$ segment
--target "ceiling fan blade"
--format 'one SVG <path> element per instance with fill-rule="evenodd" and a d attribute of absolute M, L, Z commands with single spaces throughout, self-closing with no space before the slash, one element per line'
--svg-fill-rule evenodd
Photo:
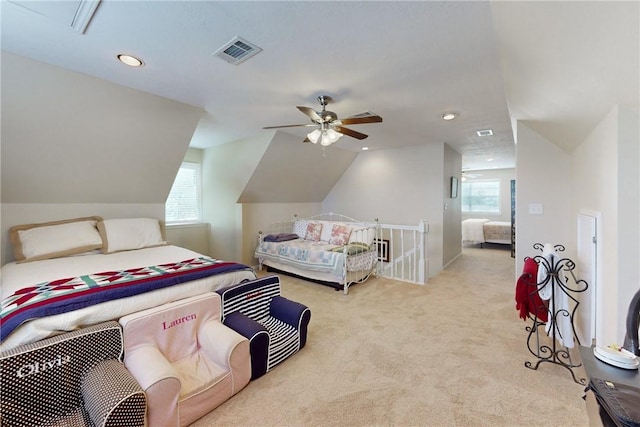
<path fill-rule="evenodd" d="M 369 136 L 367 135 L 359 132 L 340 126 L 334 126 L 333 128 L 335 131 L 354 138 L 361 140 L 365 139 Z"/>
<path fill-rule="evenodd" d="M 302 106 L 297 106 L 297 107 L 301 112 L 310 117 L 313 121 L 318 122 L 322 122 L 322 118 L 318 114 L 316 111 L 311 108 Z"/>
<path fill-rule="evenodd" d="M 356 117 L 355 117 L 340 119 L 340 122 L 345 125 L 356 124 L 374 123 L 378 123 L 383 121 L 382 117 L 375 115 L 374 116 Z"/>
<path fill-rule="evenodd" d="M 309 124 L 297 124 L 287 125 L 273 126 L 263 127 L 263 129 L 272 129 L 279 128 L 298 127 L 305 127 L 318 126 L 317 124 L 311 123 Z"/>

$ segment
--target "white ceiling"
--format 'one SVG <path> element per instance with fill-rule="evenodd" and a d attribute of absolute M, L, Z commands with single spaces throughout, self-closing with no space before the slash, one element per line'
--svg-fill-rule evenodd
<path fill-rule="evenodd" d="M 510 117 L 527 121 L 540 133 L 570 151 L 615 104 L 638 104 L 638 11 L 637 2 L 436 2 L 373 2 L 125 1 L 17 2 L 1 1 L 3 50 L 200 107 L 207 111 L 194 135 L 191 146 L 204 148 L 267 132 L 261 127 L 308 122 L 295 106 L 319 107 L 315 97 L 325 93 L 335 100 L 328 108 L 343 117 L 369 110 L 384 117 L 384 123 L 348 126 L 370 136 L 362 142 L 346 136 L 337 143 L 343 148 L 358 151 L 365 145 L 374 150 L 444 141 L 462 154 L 463 169 L 515 167 L 515 154 Z M 259 54 L 236 66 L 211 55 L 237 35 L 264 49 Z M 114 60 L 118 53 L 134 54 L 145 61 L 145 66 L 134 70 Z M 79 5 L 87 18 L 97 3 L 96 11 L 85 29 L 72 16 Z M 461 114 L 455 121 L 445 122 L 439 117 L 448 110 Z M 306 128 L 290 128 L 282 130 L 303 138 Z M 494 136 L 478 137 L 475 131 L 491 128 Z"/>

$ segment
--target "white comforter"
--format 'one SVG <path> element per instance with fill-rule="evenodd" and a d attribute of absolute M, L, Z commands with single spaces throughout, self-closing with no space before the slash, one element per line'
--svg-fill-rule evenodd
<path fill-rule="evenodd" d="M 157 290 L 139 295 L 106 302 L 71 312 L 30 320 L 19 327 L 0 344 L 0 352 L 17 346 L 33 342 L 64 332 L 109 320 L 116 320 L 125 315 L 169 302 L 189 297 L 235 284 L 247 279 L 256 279 L 255 273 L 251 270 L 242 270 L 217 275 Z M 150 266 L 199 257 L 204 255 L 176 246 L 161 246 L 131 251 L 103 254 L 99 253 L 23 263 L 9 263 L 2 267 L 0 274 L 1 285 L 0 292 L 2 300 L 22 288 L 36 284 L 67 277 L 74 277 L 104 271 Z"/>
<path fill-rule="evenodd" d="M 481 243 L 485 242 L 484 232 L 483 228 L 484 224 L 491 221 L 488 219 L 467 219 L 462 222 L 462 242 L 472 244 Z"/>

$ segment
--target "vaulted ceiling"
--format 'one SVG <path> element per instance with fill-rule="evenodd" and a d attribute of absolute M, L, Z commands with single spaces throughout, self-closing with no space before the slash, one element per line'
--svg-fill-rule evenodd
<path fill-rule="evenodd" d="M 373 150 L 443 141 L 462 154 L 462 168 L 514 167 L 515 149 L 510 120 L 525 120 L 538 132 L 570 151 L 616 103 L 638 105 L 638 2 L 513 2 L 401 1 L 361 2 L 143 1 L 76 0 L 50 2 L 2 1 L 2 50 L 206 109 L 191 141 L 193 147 L 204 148 L 256 135 L 266 126 L 309 122 L 295 106 L 318 107 L 316 97 L 324 93 L 334 99 L 329 108 L 342 117 L 370 110 L 384 117 L 383 123 L 350 126 L 370 137 L 361 141 L 344 136 L 339 142 L 341 148 L 358 151 L 365 145 Z M 236 66 L 211 55 L 237 36 L 255 44 L 263 51 Z M 115 60 L 118 53 L 134 54 L 146 62 L 142 68 L 132 69 Z M 303 140 L 308 128 L 288 128 L 283 130 Z M 451 110 L 460 115 L 454 121 L 444 122 L 440 115 Z M 475 131 L 492 128 L 493 136 L 479 137 Z"/>

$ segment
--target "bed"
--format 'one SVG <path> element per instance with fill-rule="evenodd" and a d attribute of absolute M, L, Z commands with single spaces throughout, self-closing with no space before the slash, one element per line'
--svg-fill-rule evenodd
<path fill-rule="evenodd" d="M 301 218 L 270 224 L 265 231 L 259 231 L 257 247 L 254 254 L 258 261 L 260 270 L 266 267 L 272 271 L 290 274 L 304 279 L 331 286 L 348 294 L 350 285 L 364 282 L 375 272 L 378 260 L 377 241 L 379 230 L 378 224 L 359 221 L 343 215 L 329 213 L 306 218 Z"/>
<path fill-rule="evenodd" d="M 16 261 L 5 264 L 0 273 L 2 278 L 0 322 L 0 352 L 55 335 L 124 316 L 135 312 L 256 278 L 255 271 L 246 265 L 218 260 L 184 248 L 168 244 L 164 241 L 158 219 L 132 219 L 104 220 L 98 217 L 86 217 L 43 224 L 13 227 L 10 231 Z"/>
<path fill-rule="evenodd" d="M 462 244 L 479 244 L 488 243 L 505 244 L 509 245 L 513 242 L 511 238 L 512 232 L 511 223 L 506 221 L 492 221 L 488 219 L 467 219 L 462 222 Z"/>

